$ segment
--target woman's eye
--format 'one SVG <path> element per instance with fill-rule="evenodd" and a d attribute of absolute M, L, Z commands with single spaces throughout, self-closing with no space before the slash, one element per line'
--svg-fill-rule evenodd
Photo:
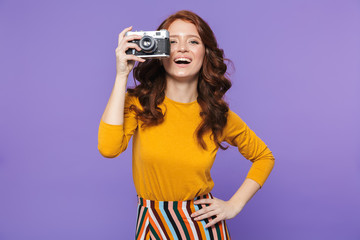
<path fill-rule="evenodd" d="M 190 41 L 192 44 L 199 44 L 199 42 L 194 40 Z"/>
<path fill-rule="evenodd" d="M 172 40 L 171 39 L 170 43 L 176 43 L 176 41 Z"/>

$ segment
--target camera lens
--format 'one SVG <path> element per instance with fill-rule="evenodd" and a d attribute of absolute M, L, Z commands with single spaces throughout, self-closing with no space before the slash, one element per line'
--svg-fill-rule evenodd
<path fill-rule="evenodd" d="M 139 42 L 139 45 L 141 49 L 145 52 L 150 53 L 155 51 L 157 46 L 157 42 L 155 41 L 153 37 L 149 36 L 143 36 Z"/>

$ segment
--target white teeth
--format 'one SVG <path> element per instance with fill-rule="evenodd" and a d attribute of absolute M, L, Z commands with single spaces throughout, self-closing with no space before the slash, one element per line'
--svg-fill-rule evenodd
<path fill-rule="evenodd" d="M 186 58 L 177 58 L 173 61 L 177 62 L 178 61 L 185 61 L 190 63 L 192 61 L 190 59 Z"/>

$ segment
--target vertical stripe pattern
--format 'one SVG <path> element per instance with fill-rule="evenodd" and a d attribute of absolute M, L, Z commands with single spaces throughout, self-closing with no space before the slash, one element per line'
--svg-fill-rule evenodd
<path fill-rule="evenodd" d="M 207 198 L 213 198 L 212 194 L 208 192 L 208 194 L 196 197 L 194 200 L 180 201 L 160 201 L 148 200 L 137 196 L 138 200 L 137 215 L 135 237 L 136 240 L 162 239 L 171 240 L 231 240 L 229 231 L 225 220 L 221 221 L 209 228 L 205 228 L 205 224 L 209 223 L 209 219 L 205 219 L 198 221 L 189 216 L 194 212 L 210 205 L 208 204 L 194 204 L 195 200 Z M 211 218 L 214 219 L 215 215 Z"/>

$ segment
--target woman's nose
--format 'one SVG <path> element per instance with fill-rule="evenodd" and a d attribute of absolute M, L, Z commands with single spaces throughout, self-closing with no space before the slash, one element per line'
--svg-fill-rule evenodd
<path fill-rule="evenodd" d="M 179 51 L 183 52 L 188 50 L 187 47 L 187 46 L 186 42 L 180 42 L 179 45 Z"/>

